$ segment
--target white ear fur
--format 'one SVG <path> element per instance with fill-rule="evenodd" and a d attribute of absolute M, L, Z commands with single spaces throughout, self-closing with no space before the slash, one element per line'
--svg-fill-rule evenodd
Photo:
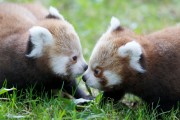
<path fill-rule="evenodd" d="M 113 16 L 111 19 L 110 24 L 109 31 L 111 32 L 115 30 L 119 27 L 120 27 L 120 23 L 119 19 Z"/>
<path fill-rule="evenodd" d="M 49 14 L 58 18 L 62 20 L 64 20 L 64 17 L 59 13 L 57 9 L 51 6 L 49 9 Z"/>
<path fill-rule="evenodd" d="M 146 71 L 141 67 L 141 65 L 139 63 L 140 57 L 142 53 L 142 49 L 140 44 L 135 41 L 131 41 L 133 42 L 129 42 L 124 45 L 125 46 L 121 46 L 118 50 L 118 53 L 120 57 L 125 57 L 129 56 L 130 58 L 130 66 L 134 69 L 142 73 Z"/>
<path fill-rule="evenodd" d="M 29 28 L 30 36 L 30 40 L 33 45 L 33 50 L 30 52 L 31 53 L 25 56 L 30 57 L 37 58 L 42 56 L 43 50 L 44 45 L 49 45 L 53 43 L 53 39 L 52 35 L 49 31 L 48 29 L 38 26 L 36 26 L 32 27 L 30 30 Z"/>

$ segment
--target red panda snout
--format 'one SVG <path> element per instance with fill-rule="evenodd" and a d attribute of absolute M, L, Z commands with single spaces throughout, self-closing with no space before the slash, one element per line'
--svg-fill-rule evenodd
<path fill-rule="evenodd" d="M 95 69 L 94 71 L 88 68 L 88 69 L 84 74 L 82 78 L 85 83 L 89 86 L 97 89 L 103 90 L 107 91 L 105 90 L 113 89 L 114 87 L 115 86 L 120 85 L 122 81 L 122 80 L 121 76 L 114 72 L 107 70 L 101 72 L 103 73 L 97 73 L 99 72 Z"/>
<path fill-rule="evenodd" d="M 72 76 L 77 77 L 80 75 L 81 75 L 87 70 L 88 66 L 85 61 L 83 57 L 79 57 L 81 58 L 78 58 L 76 63 L 71 66 L 71 70 Z"/>
<path fill-rule="evenodd" d="M 52 57 L 50 61 L 51 63 L 51 67 L 54 73 L 61 76 L 61 75 L 64 76 L 69 76 L 74 78 L 79 76 L 80 75 L 84 73 L 87 67 L 87 65 L 85 61 L 86 60 L 81 60 L 84 58 L 77 58 L 76 62 L 72 62 L 71 58 L 72 60 L 72 58 L 68 56 L 58 56 L 56 57 Z"/>

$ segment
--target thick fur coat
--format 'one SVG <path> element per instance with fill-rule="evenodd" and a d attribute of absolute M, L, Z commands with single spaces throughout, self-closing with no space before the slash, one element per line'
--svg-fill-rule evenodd
<path fill-rule="evenodd" d="M 27 5 L 23 4 L 1 3 L 0 6 L 0 30 L 1 28 L 0 37 L 0 87 L 2 87 L 5 80 L 7 81 L 6 87 L 15 87 L 19 90 L 29 88 L 27 87 L 32 87 L 39 92 L 43 90 L 50 93 L 52 89 L 61 89 L 62 86 L 64 86 L 64 90 L 72 94 L 75 92 L 75 97 L 78 98 L 82 97 L 86 97 L 86 94 L 78 88 L 76 82 L 75 78 L 83 73 L 87 69 L 87 65 L 84 59 L 82 54 L 82 50 L 79 38 L 72 25 L 64 19 L 64 18 L 54 7 L 50 7 L 49 11 L 40 5 L 28 4 Z"/>
<path fill-rule="evenodd" d="M 111 24 L 109 28 L 106 33 L 105 32 L 97 43 L 94 49 L 90 58 L 89 67 L 83 76 L 83 80 L 90 86 L 104 91 L 104 97 L 107 98 L 109 97 L 115 100 L 119 100 L 123 97 L 125 93 L 131 93 L 140 97 L 149 104 L 154 104 L 155 106 L 159 103 L 160 107 L 164 110 L 168 110 L 172 108 L 173 105 L 177 105 L 177 103 L 180 99 L 180 35 L 180 26 L 176 26 L 167 28 L 153 33 L 148 35 L 137 35 L 132 31 L 120 26 L 120 21 L 116 18 L 113 17 L 111 20 Z"/>

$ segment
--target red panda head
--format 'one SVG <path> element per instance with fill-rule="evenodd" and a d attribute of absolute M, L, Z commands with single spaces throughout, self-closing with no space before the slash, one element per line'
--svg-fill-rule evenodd
<path fill-rule="evenodd" d="M 137 41 L 136 43 L 135 35 L 133 32 L 120 26 L 120 22 L 117 18 L 113 17 L 112 17 L 110 26 L 108 30 L 103 34 L 93 50 L 91 57 L 90 56 L 89 66 L 83 77 L 83 79 L 86 83 L 88 86 L 106 91 L 107 90 L 112 90 L 113 88 L 117 88 L 117 86 L 121 86 L 124 83 L 128 81 L 128 77 L 131 77 L 132 74 L 141 73 L 145 72 L 144 71 L 144 70 L 139 62 L 140 58 L 142 54 L 142 50 L 141 46 Z"/>
<path fill-rule="evenodd" d="M 32 45 L 31 44 L 32 48 L 31 48 L 26 56 L 30 58 L 41 59 L 41 58 L 46 59 L 47 68 L 48 66 L 52 72 L 53 73 L 60 76 L 77 77 L 77 76 L 82 74 L 87 69 L 87 65 L 84 59 L 82 52 L 82 50 L 79 38 L 76 32 L 71 24 L 65 20 L 61 14 L 54 8 L 51 7 L 49 10 L 49 15 L 43 20 L 38 23 L 37 26 L 33 26 L 33 27 L 29 29 L 29 41 Z"/>

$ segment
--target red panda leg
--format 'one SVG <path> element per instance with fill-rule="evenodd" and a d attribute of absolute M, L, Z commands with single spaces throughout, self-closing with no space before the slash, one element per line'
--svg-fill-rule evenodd
<path fill-rule="evenodd" d="M 124 96 L 125 92 L 121 90 L 114 90 L 112 91 L 108 91 L 107 93 L 107 91 L 103 93 L 102 99 L 100 103 L 101 105 L 108 101 L 109 100 L 113 99 L 113 102 L 116 103 L 117 102 Z"/>

